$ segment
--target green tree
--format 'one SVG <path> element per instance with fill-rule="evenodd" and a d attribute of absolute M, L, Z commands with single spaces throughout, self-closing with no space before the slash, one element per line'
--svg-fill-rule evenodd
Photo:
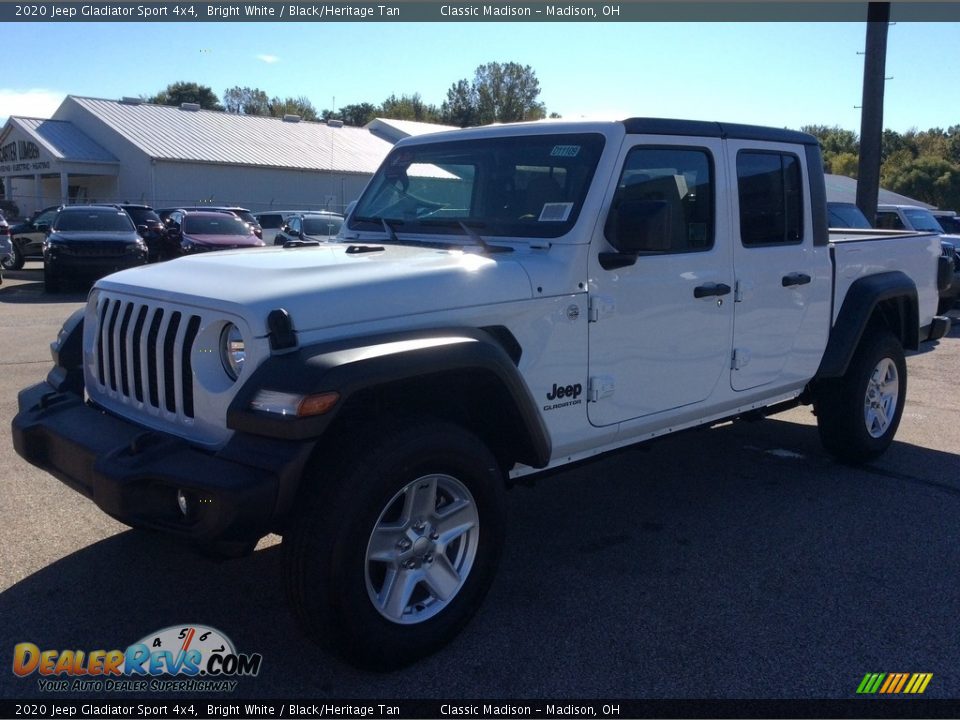
<path fill-rule="evenodd" d="M 829 160 L 829 166 L 825 161 L 825 170 L 833 174 L 845 176 L 853 178 L 857 178 L 859 166 L 859 156 L 851 152 L 835 153 Z"/>
<path fill-rule="evenodd" d="M 474 126 L 479 124 L 478 100 L 474 88 L 468 80 L 462 78 L 447 91 L 447 98 L 441 107 L 441 113 L 442 121 L 446 124 L 462 127 Z"/>
<path fill-rule="evenodd" d="M 843 129 L 838 126 L 809 125 L 801 128 L 801 131 L 814 135 L 818 139 L 824 156 L 845 153 L 859 154 L 859 141 L 856 133 Z"/>
<path fill-rule="evenodd" d="M 881 178 L 884 186 L 891 190 L 942 208 L 960 208 L 960 166 L 942 157 L 926 155 L 922 155 L 914 159 L 884 168 Z"/>
<path fill-rule="evenodd" d="M 504 63 L 492 62 L 477 67 L 472 82 L 464 79 L 457 82 L 447 91 L 447 98 L 442 107 L 441 114 L 445 122 L 463 127 L 498 122 L 513 122 L 546 118 L 546 108 L 539 100 L 540 86 L 534 70 L 528 65 L 524 66 L 513 62 Z"/>
<path fill-rule="evenodd" d="M 425 104 L 418 92 L 410 96 L 402 95 L 398 97 L 394 94 L 385 99 L 378 110 L 378 114 L 385 118 L 435 123 L 440 121 L 440 111 L 436 106 Z"/>
<path fill-rule="evenodd" d="M 304 96 L 295 98 L 289 97 L 283 99 L 276 97 L 271 98 L 267 104 L 268 114 L 274 117 L 282 117 L 289 114 L 294 115 L 299 115 L 303 120 L 312 121 L 319 120 L 319 116 L 315 108 L 309 99 Z"/>
<path fill-rule="evenodd" d="M 217 96 L 210 87 L 191 82 L 181 81 L 168 85 L 167 88 L 148 98 L 148 102 L 163 105 L 179 106 L 183 103 L 197 103 L 204 109 L 221 111 L 224 109 Z"/>
<path fill-rule="evenodd" d="M 335 116 L 342 120 L 347 125 L 361 127 L 373 120 L 377 115 L 377 107 L 371 103 L 363 103 L 346 105 L 340 108 L 338 115 L 327 115 L 328 111 L 324 111 L 323 115 L 325 120 Z"/>
<path fill-rule="evenodd" d="M 227 112 L 248 115 L 269 116 L 269 99 L 266 93 L 258 88 L 241 87 L 237 86 L 224 91 L 223 104 Z"/>

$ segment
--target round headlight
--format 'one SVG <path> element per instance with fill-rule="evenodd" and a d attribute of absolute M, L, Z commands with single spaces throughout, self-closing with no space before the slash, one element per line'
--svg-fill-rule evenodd
<path fill-rule="evenodd" d="M 228 323 L 222 331 L 220 341 L 221 359 L 224 369 L 233 380 L 237 379 L 242 370 L 245 357 L 245 343 L 239 328 L 232 323 Z"/>

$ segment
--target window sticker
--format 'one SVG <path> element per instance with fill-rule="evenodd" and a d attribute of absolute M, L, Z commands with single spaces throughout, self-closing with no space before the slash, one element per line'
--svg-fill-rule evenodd
<path fill-rule="evenodd" d="M 561 203 L 544 203 L 538 222 L 566 222 L 572 210 L 573 206 L 573 202 L 565 202 Z"/>
<path fill-rule="evenodd" d="M 572 158 L 577 156 L 581 149 L 581 145 L 557 145 L 552 148 L 550 155 L 552 157 L 559 157 Z"/>

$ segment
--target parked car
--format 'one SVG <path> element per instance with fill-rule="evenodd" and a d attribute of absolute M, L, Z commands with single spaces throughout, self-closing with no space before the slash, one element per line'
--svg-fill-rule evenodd
<path fill-rule="evenodd" d="M 275 237 L 282 228 L 286 225 L 289 218 L 295 215 L 315 211 L 307 210 L 273 210 L 256 213 L 254 217 L 261 226 L 262 230 L 262 239 L 269 245 L 274 244 Z"/>
<path fill-rule="evenodd" d="M 144 240 L 148 248 L 150 262 L 155 262 L 164 258 L 166 232 L 166 228 L 160 217 L 152 207 L 146 205 L 128 204 L 124 203 L 116 206 L 128 213 L 134 223 L 138 232 Z"/>
<path fill-rule="evenodd" d="M 180 207 L 163 209 L 157 212 L 165 223 L 173 211 L 180 210 L 191 212 L 221 212 L 230 213 L 239 217 L 251 226 L 254 233 L 257 237 L 262 239 L 262 229 L 260 224 L 251 211 L 245 208 L 233 206 L 178 206 Z"/>
<path fill-rule="evenodd" d="M 294 241 L 310 241 L 327 242 L 339 232 L 344 220 L 343 216 L 330 212 L 323 211 L 293 215 L 275 236 L 273 245 L 283 245 L 287 242 Z"/>
<path fill-rule="evenodd" d="M 56 215 L 49 233 L 43 242 L 44 286 L 46 292 L 57 292 L 64 282 L 76 280 L 95 280 L 118 270 L 146 264 L 148 260 L 147 247 L 127 213 L 113 205 L 76 205 L 62 207 Z"/>
<path fill-rule="evenodd" d="M 952 262 L 954 270 L 952 280 L 947 286 L 940 289 L 939 294 L 938 313 L 946 312 L 954 306 L 960 293 L 960 259 L 957 255 L 957 249 L 960 245 L 960 235 L 953 235 L 945 232 L 943 227 L 932 211 L 922 207 L 906 205 L 879 205 L 877 215 L 877 228 L 901 230 L 902 229 L 924 232 L 935 232 L 941 237 L 941 254 Z"/>
<path fill-rule="evenodd" d="M 866 217 L 856 204 L 843 202 L 827 202 L 828 220 L 828 227 L 835 228 L 870 229 L 873 228 Z"/>
<path fill-rule="evenodd" d="M 178 209 L 170 214 L 167 231 L 171 244 L 177 243 L 178 253 L 184 255 L 217 250 L 263 246 L 264 242 L 254 232 L 251 226 L 238 216 L 226 212 L 205 210 L 201 211 L 189 211 Z"/>
<path fill-rule="evenodd" d="M 2 271 L 12 265 L 13 260 L 12 249 L 12 244 L 10 238 L 10 226 L 2 212 L 0 212 L 0 283 L 2 283 Z"/>
<path fill-rule="evenodd" d="M 938 223 L 943 229 L 944 233 L 960 236 L 960 219 L 954 211 L 944 211 L 938 210 L 936 211 L 931 211 Z"/>
<path fill-rule="evenodd" d="M 9 264 L 9 269 L 16 270 L 22 269 L 27 259 L 43 259 L 43 242 L 60 206 L 51 206 L 38 211 L 28 220 L 10 228 L 13 254 L 12 260 Z"/>
<path fill-rule="evenodd" d="M 0 284 L 2 284 L 3 276 L 3 270 L 12 264 L 13 259 L 12 248 L 12 243 L 10 237 L 9 225 L 0 211 Z"/>

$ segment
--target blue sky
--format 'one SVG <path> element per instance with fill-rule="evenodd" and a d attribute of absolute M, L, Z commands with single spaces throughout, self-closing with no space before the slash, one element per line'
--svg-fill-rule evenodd
<path fill-rule="evenodd" d="M 35 37 L 43 52 L 7 53 L 6 72 L 0 75 L 0 124 L 8 115 L 49 116 L 66 94 L 108 98 L 155 93 L 174 81 L 187 80 L 209 85 L 219 95 L 234 85 L 259 87 L 272 96 L 307 96 L 318 109 L 365 101 L 379 103 L 392 93 L 419 93 L 426 102 L 440 105 L 455 80 L 472 77 L 476 66 L 490 61 L 527 63 L 537 72 L 547 109 L 566 118 L 648 116 L 719 120 L 796 128 L 808 124 L 837 125 L 859 133 L 862 71 L 865 28 L 863 23 L 421 23 L 213 23 L 74 23 L 16 24 L 18 37 Z M 901 22 L 890 25 L 884 126 L 900 131 L 960 124 L 960 23 Z"/>

